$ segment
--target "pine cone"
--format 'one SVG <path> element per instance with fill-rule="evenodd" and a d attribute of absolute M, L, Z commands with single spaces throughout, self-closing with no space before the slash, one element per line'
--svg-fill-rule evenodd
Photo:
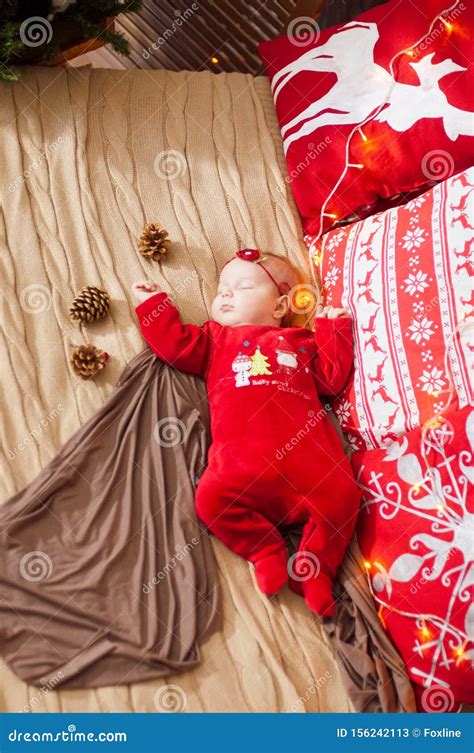
<path fill-rule="evenodd" d="M 159 224 L 155 223 L 146 225 L 139 239 L 139 250 L 142 255 L 155 261 L 160 261 L 165 254 L 167 253 L 170 242 L 167 238 L 168 232 L 162 228 Z"/>
<path fill-rule="evenodd" d="M 73 350 L 70 362 L 72 365 L 76 374 L 84 379 L 88 379 L 94 376 L 104 368 L 109 357 L 108 353 L 89 343 L 78 346 Z"/>
<path fill-rule="evenodd" d="M 74 300 L 69 311 L 70 320 L 86 323 L 103 318 L 108 312 L 110 305 L 110 301 L 108 293 L 104 290 L 93 286 L 87 286 L 81 290 Z"/>

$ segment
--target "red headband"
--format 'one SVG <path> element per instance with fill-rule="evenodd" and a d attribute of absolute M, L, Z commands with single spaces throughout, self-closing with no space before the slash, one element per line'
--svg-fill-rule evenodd
<path fill-rule="evenodd" d="M 280 295 L 284 295 L 288 293 L 291 288 L 288 282 L 278 283 L 271 273 L 264 265 L 262 262 L 267 258 L 261 255 L 258 249 L 244 249 L 236 252 L 235 256 L 228 260 L 224 265 L 225 266 L 235 258 L 239 258 L 246 261 L 257 262 L 266 273 L 275 285 Z"/>

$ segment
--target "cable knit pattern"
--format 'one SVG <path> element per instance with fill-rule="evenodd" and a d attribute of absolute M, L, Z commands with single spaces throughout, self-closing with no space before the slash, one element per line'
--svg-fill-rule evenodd
<path fill-rule="evenodd" d="M 282 145 L 267 79 L 240 74 L 95 69 L 87 66 L 72 68 L 24 68 L 20 82 L 0 85 L 0 166 L 2 198 L 0 206 L 0 272 L 2 277 L 0 353 L 3 420 L 1 426 L 1 496 L 4 501 L 30 481 L 110 394 L 126 364 L 145 346 L 134 315 L 135 301 L 129 288 L 134 280 L 153 278 L 174 296 L 185 320 L 200 324 L 207 318 L 220 267 L 240 247 L 255 247 L 287 255 L 294 262 L 306 265 L 306 250 L 296 209 L 287 183 Z M 260 595 L 248 564 L 214 541 L 222 583 L 221 593 L 224 628 L 203 646 L 203 665 L 194 671 L 152 682 L 86 691 L 43 691 L 23 684 L 3 664 L 0 668 L 0 711 L 155 711 L 155 691 L 165 684 L 179 685 L 186 697 L 186 711 L 344 711 L 351 710 L 329 644 L 318 619 L 308 611 L 302 600 L 287 589 L 273 601 Z M 76 325 L 69 321 L 68 310 L 75 294 L 85 285 L 105 286 L 111 297 L 110 316 L 91 325 Z M 84 383 L 73 374 L 68 363 L 70 345 L 90 341 L 112 354 L 106 369 L 95 379 Z M 144 259 L 137 251 L 137 239 L 146 223 L 157 221 L 168 229 L 172 247 L 162 266 Z"/>

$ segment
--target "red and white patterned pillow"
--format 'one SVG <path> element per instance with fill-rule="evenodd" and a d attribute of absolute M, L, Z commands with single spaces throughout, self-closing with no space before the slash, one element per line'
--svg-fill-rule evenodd
<path fill-rule="evenodd" d="M 468 406 L 415 429 L 387 448 L 355 452 L 351 459 L 356 477 L 364 492 L 364 499 L 357 529 L 358 539 L 381 618 L 403 658 L 410 677 L 418 687 L 419 711 L 456 711 L 456 702 L 474 703 L 474 550 L 472 537 L 474 514 L 474 408 Z"/>
<path fill-rule="evenodd" d="M 281 130 L 292 187 L 306 234 L 318 235 L 324 211 L 322 230 L 327 231 L 337 220 L 358 212 L 357 220 L 371 213 L 377 201 L 432 184 L 470 166 L 474 149 L 474 71 L 470 27 L 474 6 L 474 0 L 460 0 L 454 5 L 444 0 L 393 0 L 361 14 L 355 21 L 325 30 L 298 34 L 298 23 L 289 26 L 287 35 L 260 44 L 259 49 L 270 79 Z M 441 13 L 442 19 L 430 24 Z"/>
<path fill-rule="evenodd" d="M 334 405 L 344 431 L 355 448 L 382 446 L 443 410 L 447 403 L 453 409 L 473 402 L 472 383 L 474 357 L 474 215 L 474 167 L 438 184 L 424 194 L 406 204 L 325 234 L 320 247 L 307 239 L 312 250 L 320 248 L 320 269 L 327 304 L 347 307 L 354 320 L 355 366 L 353 379 Z"/>

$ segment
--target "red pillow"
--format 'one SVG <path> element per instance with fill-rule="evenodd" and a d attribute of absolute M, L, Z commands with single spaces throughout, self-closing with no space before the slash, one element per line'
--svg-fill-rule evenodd
<path fill-rule="evenodd" d="M 336 220 L 358 212 L 360 218 L 370 214 L 377 200 L 433 184 L 471 165 L 474 148 L 474 75 L 470 29 L 474 0 L 462 0 L 430 29 L 431 20 L 451 5 L 447 0 L 394 0 L 361 14 L 355 21 L 302 37 L 284 36 L 259 44 L 259 50 L 270 78 L 285 149 L 289 175 L 305 232 L 314 235 L 331 227 Z M 411 51 L 397 57 L 390 73 L 390 62 L 393 56 L 406 48 Z M 350 165 L 345 174 L 346 146 L 352 133 L 347 155 Z M 357 129 L 371 115 L 377 118 Z M 321 212 L 330 215 L 321 219 Z"/>
<path fill-rule="evenodd" d="M 355 366 L 353 380 L 335 402 L 334 406 L 344 431 L 355 448 L 382 446 L 443 410 L 448 403 L 452 409 L 472 402 L 474 312 L 473 271 L 474 225 L 472 209 L 474 205 L 474 167 L 438 184 L 424 194 L 406 204 L 325 234 L 321 244 L 321 273 L 327 305 L 348 307 L 354 322 Z"/>
<path fill-rule="evenodd" d="M 472 537 L 474 514 L 474 408 L 469 406 L 414 430 L 387 448 L 354 453 L 351 460 L 358 481 L 364 491 L 364 501 L 358 522 L 357 535 L 376 602 L 381 609 L 379 613 L 403 659 L 410 677 L 419 687 L 420 711 L 453 711 L 457 702 L 474 703 L 474 605 L 473 601 L 474 569 Z"/>

